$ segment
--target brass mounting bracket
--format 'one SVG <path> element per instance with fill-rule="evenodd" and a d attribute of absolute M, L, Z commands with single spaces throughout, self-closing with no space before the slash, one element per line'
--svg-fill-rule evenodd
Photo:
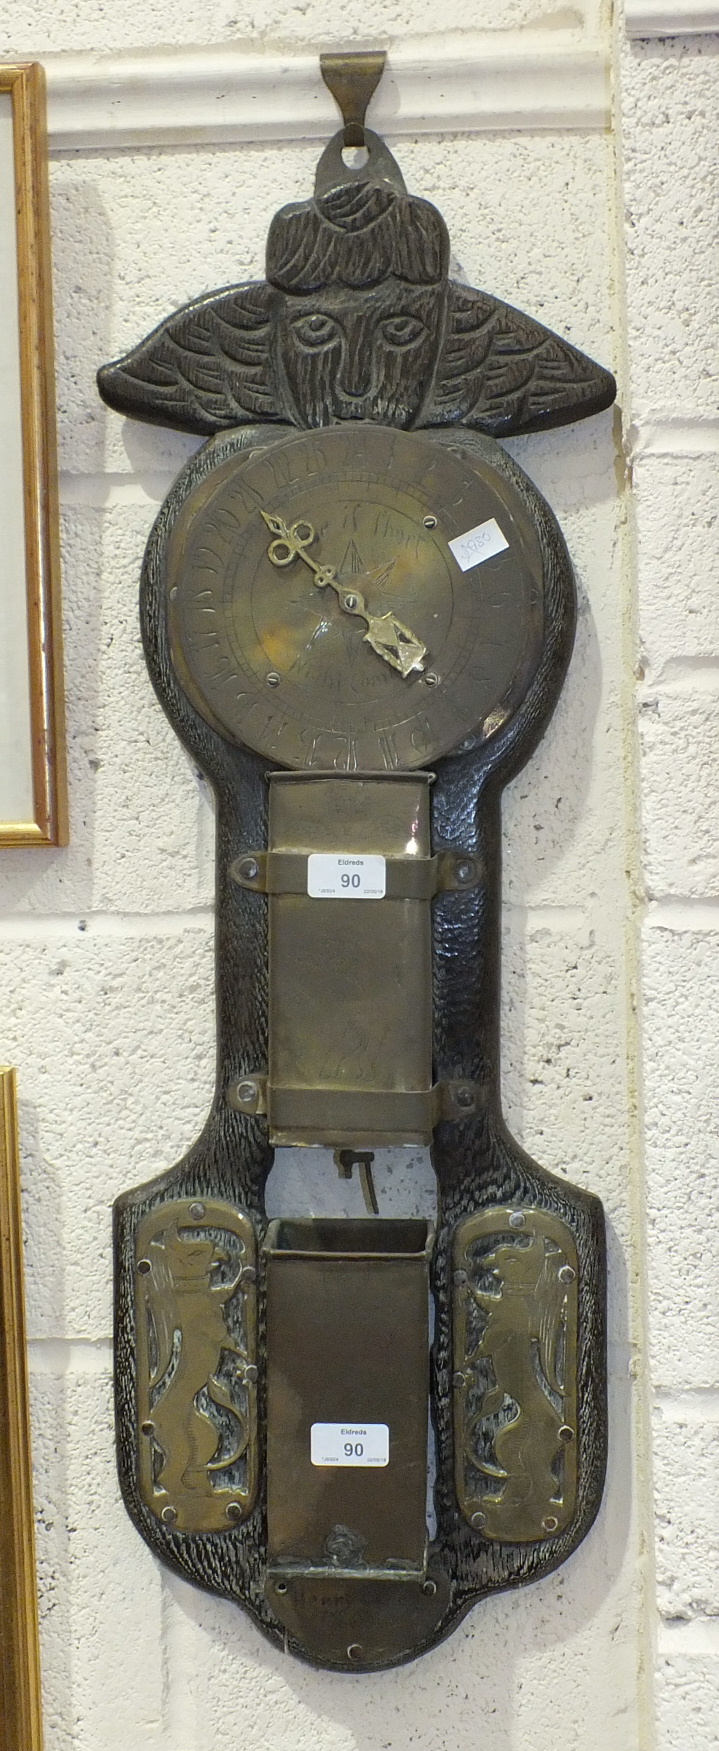
<path fill-rule="evenodd" d="M 478 885 L 482 877 L 482 865 L 478 858 L 464 851 L 439 853 L 426 858 L 390 856 L 386 858 L 386 899 L 427 900 L 442 892 L 468 890 Z M 308 891 L 307 865 L 308 853 L 273 850 L 268 852 L 252 851 L 235 860 L 230 867 L 231 878 L 239 886 L 264 894 L 291 894 L 306 895 Z"/>
<path fill-rule="evenodd" d="M 332 1130 L 332 1116 L 339 1132 L 350 1130 L 357 1134 L 389 1132 L 379 1140 L 388 1144 L 395 1140 L 391 1134 L 405 1128 L 417 1134 L 416 1141 L 429 1141 L 434 1127 L 440 1122 L 466 1120 L 475 1117 L 485 1103 L 486 1091 L 483 1085 L 467 1080 L 444 1080 L 426 1089 L 397 1089 L 383 1090 L 356 1088 L 324 1089 L 319 1097 L 314 1089 L 272 1085 L 265 1073 L 253 1073 L 229 1084 L 227 1091 L 228 1104 L 236 1112 L 265 1116 L 281 1130 L 293 1124 L 318 1125 L 321 1121 L 324 1130 Z"/>
<path fill-rule="evenodd" d="M 364 124 L 367 108 L 383 74 L 387 58 L 386 51 L 354 52 L 341 54 L 320 54 L 320 65 L 322 78 L 335 99 L 341 112 L 344 126 L 344 146 L 349 147 L 365 146 Z"/>

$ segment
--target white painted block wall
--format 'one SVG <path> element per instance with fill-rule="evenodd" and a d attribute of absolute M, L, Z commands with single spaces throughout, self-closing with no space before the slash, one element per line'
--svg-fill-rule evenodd
<path fill-rule="evenodd" d="M 371 1 L 353 23 L 329 0 L 307 5 L 141 0 L 14 0 L 7 52 L 46 59 L 56 129 L 52 176 L 72 845 L 62 853 L 4 852 L 0 864 L 0 1056 L 19 1067 L 47 1751 L 476 1751 L 707 1751 L 719 1735 L 719 1596 L 716 1583 L 717 1275 L 711 1242 L 717 1201 L 715 963 L 719 958 L 714 734 L 719 656 L 715 534 L 716 320 L 712 309 L 710 127 L 717 108 L 713 40 L 617 44 L 615 127 L 602 125 L 609 23 L 595 0 L 572 14 L 518 0 L 492 7 L 450 0 L 439 27 L 433 4 Z M 557 510 L 576 566 L 581 608 L 576 653 L 557 716 L 532 763 L 509 790 L 505 810 L 504 1092 L 510 1125 L 541 1162 L 600 1193 L 609 1219 L 612 1449 L 605 1505 L 587 1542 L 553 1578 L 477 1607 L 448 1643 L 415 1665 L 370 1679 L 314 1673 L 272 1651 L 238 1610 L 194 1591 L 154 1563 L 120 1506 L 112 1451 L 110 1207 L 117 1192 L 172 1163 L 200 1129 L 213 1084 L 212 909 L 213 838 L 211 801 L 156 705 L 140 652 L 136 602 L 141 551 L 159 502 L 193 441 L 120 421 L 97 402 L 93 372 L 177 305 L 213 286 L 262 273 L 266 225 L 281 202 L 308 194 L 320 143 L 285 122 L 298 57 L 360 36 L 426 66 L 433 117 L 440 110 L 449 31 L 469 70 L 460 95 L 466 131 L 407 134 L 399 102 L 394 147 L 409 184 L 444 210 L 460 272 L 527 309 L 621 372 L 625 435 L 634 455 L 635 497 L 629 498 L 618 414 L 510 446 Z M 285 56 L 289 72 L 264 118 L 209 146 L 193 123 L 193 46 L 238 42 L 243 53 Z M 182 44 L 190 94 L 175 106 L 175 137 L 152 143 L 153 81 Z M 112 86 L 112 55 L 138 51 L 150 128 L 140 147 L 122 121 L 134 92 Z M 426 1161 L 380 1170 L 382 1208 L 396 1213 L 428 1190 Z M 86 94 L 101 89 L 109 121 L 92 134 Z M 472 111 L 473 91 L 496 92 L 495 126 Z M 297 1164 L 290 1163 L 272 1196 L 296 1196 Z M 313 1176 L 315 1207 L 339 1189 Z M 551 59 L 553 116 L 542 109 Z M 657 1395 L 652 1449 L 649 1438 L 650 1390 Z"/>
<path fill-rule="evenodd" d="M 678 36 L 669 41 L 632 41 L 621 53 L 620 83 L 629 385 L 636 529 L 637 649 L 641 859 L 644 888 L 639 996 L 646 1168 L 647 1370 L 652 1402 L 656 1593 L 657 1751 L 709 1751 L 719 1740 L 719 1273 L 713 1237 L 719 1205 L 719 1170 L 717 982 L 719 978 L 719 857 L 717 846 L 719 767 L 719 399 L 719 165 L 717 36 Z"/>

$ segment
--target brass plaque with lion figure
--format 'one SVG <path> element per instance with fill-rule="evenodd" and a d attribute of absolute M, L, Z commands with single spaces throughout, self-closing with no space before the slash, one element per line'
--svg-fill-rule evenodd
<path fill-rule="evenodd" d="M 140 1490 L 145 1504 L 164 1524 L 185 1532 L 220 1531 L 245 1518 L 254 1504 L 257 1482 L 256 1396 L 256 1247 L 253 1226 L 246 1215 L 214 1199 L 166 1201 L 152 1210 L 138 1227 L 136 1242 L 136 1290 Z"/>
<path fill-rule="evenodd" d="M 460 1222 L 455 1235 L 454 1315 L 456 1492 L 464 1518 L 486 1538 L 522 1542 L 560 1534 L 574 1515 L 577 1484 L 577 1399 L 576 1380 L 578 1273 L 576 1242 L 566 1224 L 551 1211 L 528 1209 L 487 1209 Z"/>

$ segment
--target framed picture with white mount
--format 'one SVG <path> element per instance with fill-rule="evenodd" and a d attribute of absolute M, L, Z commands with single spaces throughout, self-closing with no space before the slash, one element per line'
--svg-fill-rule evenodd
<path fill-rule="evenodd" d="M 0 584 L 0 846 L 61 845 L 68 842 L 61 631 L 52 307 L 44 73 L 40 64 L 0 64 L 0 525 L 3 531 L 3 566 Z"/>

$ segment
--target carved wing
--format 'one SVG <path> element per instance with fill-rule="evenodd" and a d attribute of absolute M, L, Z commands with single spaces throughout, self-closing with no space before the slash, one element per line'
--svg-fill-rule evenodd
<path fill-rule="evenodd" d="M 496 437 L 546 429 L 586 417 L 609 407 L 616 397 L 616 384 L 613 375 L 529 316 L 483 292 L 450 281 L 447 333 L 439 358 L 432 398 L 421 420 L 422 426 L 461 424 Z"/>
<path fill-rule="evenodd" d="M 130 417 L 206 436 L 227 428 L 258 421 L 282 420 L 270 378 L 270 288 L 262 281 L 219 290 L 188 305 L 163 322 L 134 350 L 99 370 L 97 380 L 101 396 L 110 407 Z"/>

